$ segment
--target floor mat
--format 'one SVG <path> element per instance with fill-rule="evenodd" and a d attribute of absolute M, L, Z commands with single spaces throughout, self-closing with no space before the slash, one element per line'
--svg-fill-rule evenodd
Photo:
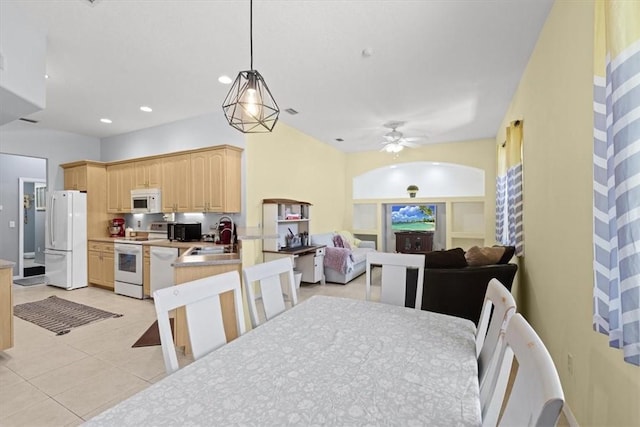
<path fill-rule="evenodd" d="M 22 319 L 54 332 L 58 335 L 66 334 L 73 328 L 88 324 L 96 321 L 108 318 L 120 317 L 123 315 L 109 312 L 85 305 L 66 300 L 55 296 L 51 296 L 47 298 L 36 302 L 20 304 L 14 307 L 14 315 Z"/>
<path fill-rule="evenodd" d="M 29 286 L 41 284 L 46 283 L 46 276 L 42 275 L 38 276 L 34 276 L 21 279 L 17 279 L 13 280 L 13 283 L 22 286 Z"/>
<path fill-rule="evenodd" d="M 161 345 L 159 330 L 157 319 L 143 334 L 132 346 L 133 348 L 138 347 L 144 347 L 148 346 Z M 169 318 L 172 334 L 175 338 L 174 325 L 174 318 Z"/>

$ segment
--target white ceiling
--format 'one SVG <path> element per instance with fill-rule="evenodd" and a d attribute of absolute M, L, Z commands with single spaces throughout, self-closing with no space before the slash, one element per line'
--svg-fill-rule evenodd
<path fill-rule="evenodd" d="M 442 0 L 406 1 L 254 0 L 254 67 L 263 75 L 281 110 L 292 108 L 300 112 L 293 117 L 282 110 L 279 120 L 346 152 L 379 149 L 387 129 L 381 126 L 389 120 L 402 120 L 408 123 L 400 129 L 407 137 L 426 136 L 422 144 L 494 137 L 518 83 L 554 0 Z M 97 0 L 93 5 L 87 0 L 0 0 L 19 4 L 35 24 L 48 31 L 46 110 L 28 116 L 41 126 L 99 137 L 117 135 L 206 113 L 223 114 L 221 105 L 229 87 L 217 82 L 219 75 L 237 76 L 238 71 L 249 69 L 249 1 L 208 0 Z M 140 112 L 140 105 L 151 105 L 153 113 Z M 102 116 L 114 120 L 110 125 L 99 123 Z M 368 58 L 361 54 L 366 47 L 374 53 Z"/>

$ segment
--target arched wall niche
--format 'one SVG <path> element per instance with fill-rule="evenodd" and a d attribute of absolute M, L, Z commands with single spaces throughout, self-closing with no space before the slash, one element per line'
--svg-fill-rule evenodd
<path fill-rule="evenodd" d="M 423 198 L 468 197 L 485 197 L 485 172 L 481 169 L 460 164 L 419 161 L 391 165 L 371 170 L 353 178 L 353 200 L 374 199 L 394 199 L 407 197 L 407 185 L 416 185 L 420 188 L 416 197 Z"/>

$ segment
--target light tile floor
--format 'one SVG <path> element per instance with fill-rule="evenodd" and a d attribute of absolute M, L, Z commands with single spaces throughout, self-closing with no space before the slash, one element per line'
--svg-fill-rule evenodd
<path fill-rule="evenodd" d="M 130 347 L 156 319 L 152 300 L 138 300 L 122 296 L 97 288 L 86 288 L 69 291 L 44 285 L 26 287 L 13 285 L 14 304 L 35 301 L 53 295 L 124 315 L 119 318 L 108 319 L 74 329 L 70 333 L 60 336 L 14 316 L 15 347 L 0 353 L 0 426 L 71 426 L 78 425 L 166 376 L 160 346 L 134 348 Z M 365 274 L 346 285 L 326 284 L 302 285 L 297 294 L 300 302 L 314 295 L 326 295 L 357 299 L 365 299 Z M 191 359 L 180 356 L 179 361 L 182 366 L 189 363 Z M 373 287 L 372 299 L 378 299 L 379 288 Z M 562 416 L 559 425 L 568 425 Z"/>
<path fill-rule="evenodd" d="M 108 319 L 74 329 L 66 335 L 58 336 L 49 331 L 14 316 L 14 347 L 0 353 L 0 426 L 70 426 L 79 424 L 152 384 L 166 375 L 160 346 L 134 348 L 130 347 L 156 319 L 152 300 L 138 300 L 122 296 L 97 288 L 84 288 L 71 291 L 44 285 L 26 287 L 13 285 L 14 305 L 39 300 L 52 295 L 124 315 L 119 318 Z M 299 291 L 299 300 L 302 301 L 316 294 L 364 299 L 364 274 L 347 286 L 331 284 L 303 285 Z M 181 357 L 181 366 L 190 362 L 189 358 Z"/>

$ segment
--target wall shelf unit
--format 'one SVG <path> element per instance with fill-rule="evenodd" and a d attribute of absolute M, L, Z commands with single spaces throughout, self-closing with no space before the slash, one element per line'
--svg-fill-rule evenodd
<path fill-rule="evenodd" d="M 264 239 L 263 248 L 266 251 L 277 251 L 287 246 L 286 241 L 286 237 L 290 232 L 296 235 L 303 233 L 309 234 L 310 216 L 311 203 L 287 199 L 263 199 L 263 233 L 266 235 L 278 235 L 278 239 Z"/>

